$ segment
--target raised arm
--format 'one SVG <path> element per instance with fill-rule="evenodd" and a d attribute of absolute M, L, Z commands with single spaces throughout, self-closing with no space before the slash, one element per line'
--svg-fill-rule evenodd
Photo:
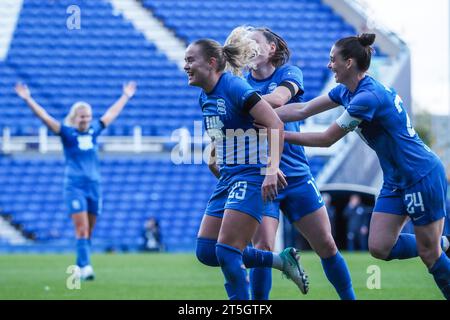
<path fill-rule="evenodd" d="M 60 134 L 59 133 L 61 129 L 61 125 L 58 121 L 48 114 L 46 110 L 37 103 L 32 97 L 30 91 L 26 85 L 20 83 L 16 83 L 15 90 L 18 96 L 24 100 L 32 111 L 39 117 L 50 130 L 56 134 Z"/>
<path fill-rule="evenodd" d="M 340 105 L 330 99 L 328 95 L 322 95 L 311 100 L 305 103 L 294 103 L 288 104 L 276 109 L 277 114 L 283 122 L 289 122 L 303 120 L 309 117 L 322 112 L 329 110 Z"/>
<path fill-rule="evenodd" d="M 277 186 L 278 181 L 277 177 L 282 151 L 283 153 L 284 141 L 284 123 L 281 121 L 272 108 L 263 98 L 260 101 L 256 103 L 250 111 L 251 116 L 255 119 L 256 122 L 262 124 L 267 129 L 269 149 L 270 165 L 267 169 L 266 176 L 262 186 L 263 200 L 271 200 L 275 199 L 278 193 Z"/>
<path fill-rule="evenodd" d="M 123 86 L 123 92 L 121 96 L 105 113 L 101 118 L 101 120 L 105 126 L 107 126 L 113 122 L 118 116 L 130 98 L 135 94 L 136 90 L 136 83 L 132 81 L 128 83 Z"/>

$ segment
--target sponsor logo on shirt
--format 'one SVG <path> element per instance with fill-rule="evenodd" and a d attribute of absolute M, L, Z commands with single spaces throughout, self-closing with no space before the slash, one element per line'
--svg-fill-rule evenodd
<path fill-rule="evenodd" d="M 272 93 L 277 87 L 278 86 L 277 83 L 273 82 L 271 82 L 268 87 L 268 93 Z"/>
<path fill-rule="evenodd" d="M 94 148 L 93 139 L 91 135 L 82 135 L 77 137 L 78 145 L 79 149 L 82 150 L 89 150 Z"/>

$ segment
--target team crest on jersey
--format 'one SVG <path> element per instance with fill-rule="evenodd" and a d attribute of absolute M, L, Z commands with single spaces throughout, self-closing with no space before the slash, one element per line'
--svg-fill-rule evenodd
<path fill-rule="evenodd" d="M 226 104 L 224 99 L 217 99 L 217 112 L 221 115 L 226 115 Z"/>
<path fill-rule="evenodd" d="M 271 82 L 268 87 L 268 93 L 272 93 L 277 87 L 278 86 L 277 83 L 273 82 Z"/>
<path fill-rule="evenodd" d="M 93 143 L 93 139 L 91 135 L 82 135 L 77 137 L 79 150 L 80 149 L 83 150 L 88 150 L 93 149 L 94 145 Z"/>

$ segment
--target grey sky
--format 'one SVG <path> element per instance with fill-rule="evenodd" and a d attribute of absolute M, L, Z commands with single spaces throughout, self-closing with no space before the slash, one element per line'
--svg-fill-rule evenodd
<path fill-rule="evenodd" d="M 416 111 L 421 108 L 435 114 L 448 114 L 450 109 L 449 91 L 450 89 L 449 68 L 449 0 L 361 0 L 359 1 L 369 7 L 368 14 L 375 20 L 395 32 L 408 44 L 411 51 L 412 63 L 412 95 Z"/>

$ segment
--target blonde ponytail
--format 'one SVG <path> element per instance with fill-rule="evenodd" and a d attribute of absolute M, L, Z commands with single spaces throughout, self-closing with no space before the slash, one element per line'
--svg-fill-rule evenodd
<path fill-rule="evenodd" d="M 242 76 L 243 70 L 252 67 L 252 60 L 260 54 L 260 48 L 256 41 L 250 38 L 252 28 L 247 26 L 239 26 L 232 31 L 226 40 L 223 48 L 223 52 L 226 62 L 225 70 L 229 71 L 238 76 Z"/>

